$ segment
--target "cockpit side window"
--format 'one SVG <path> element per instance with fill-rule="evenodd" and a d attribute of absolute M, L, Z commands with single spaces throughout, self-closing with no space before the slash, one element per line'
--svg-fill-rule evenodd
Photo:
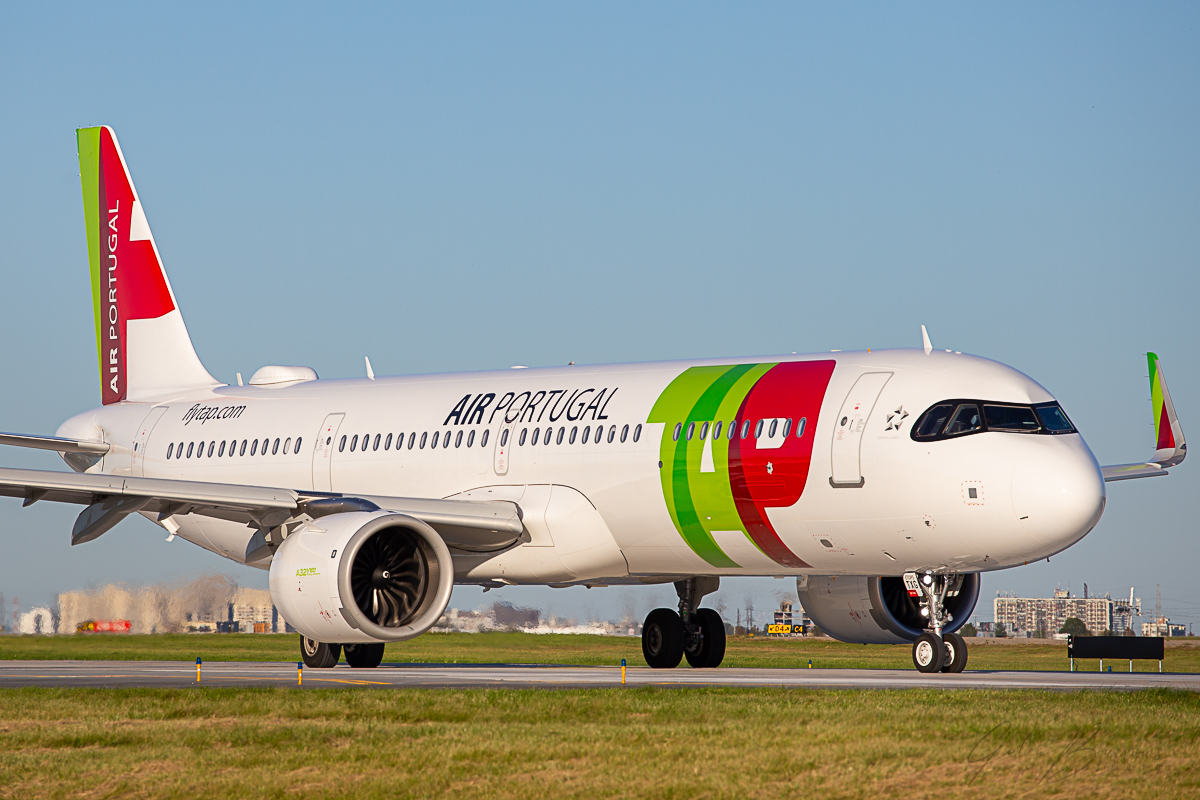
<path fill-rule="evenodd" d="M 1032 408 L 1020 406 L 996 405 L 984 404 L 984 411 L 985 422 L 989 430 L 999 430 L 1023 432 L 1037 432 L 1040 426 Z"/>
<path fill-rule="evenodd" d="M 913 429 L 913 438 L 931 438 L 940 434 L 954 407 L 952 404 L 939 404 L 928 410 Z"/>
<path fill-rule="evenodd" d="M 927 409 L 917 420 L 909 434 L 914 441 L 938 440 L 983 432 L 1000 432 L 1051 435 L 1074 433 L 1078 432 L 1059 405 L 1053 402 L 1034 405 L 1003 404 L 974 399 L 951 399 L 941 401 Z"/>
<path fill-rule="evenodd" d="M 1034 407 L 1047 432 L 1054 434 L 1074 433 L 1076 430 L 1061 408 L 1057 403 L 1050 403 Z"/>
<path fill-rule="evenodd" d="M 978 406 L 974 404 L 960 404 L 956 410 L 945 431 L 947 436 L 954 436 L 974 432 L 982 429 L 982 421 Z"/>

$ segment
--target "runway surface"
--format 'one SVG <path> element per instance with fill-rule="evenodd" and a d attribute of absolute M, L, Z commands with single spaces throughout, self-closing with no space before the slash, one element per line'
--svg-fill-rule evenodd
<path fill-rule="evenodd" d="M 1075 690 L 1169 688 L 1200 691 L 1200 674 L 1121 673 L 1115 663 L 1113 672 L 1032 672 L 967 671 L 960 674 L 925 675 L 912 670 L 822 669 L 628 669 L 626 678 L 628 686 L 691 687 L 777 687 L 866 689 L 931 688 L 958 689 L 966 688 Z M 0 661 L 0 687 L 188 687 L 192 686 L 229 687 L 297 686 L 297 668 L 295 662 L 210 662 L 202 665 L 201 680 L 197 682 L 195 665 L 182 662 L 83 661 Z M 620 686 L 620 667 L 513 665 L 384 664 L 375 669 L 354 669 L 342 664 L 333 669 L 304 669 L 302 688 L 329 688 L 355 686 L 379 688 L 595 688 Z"/>

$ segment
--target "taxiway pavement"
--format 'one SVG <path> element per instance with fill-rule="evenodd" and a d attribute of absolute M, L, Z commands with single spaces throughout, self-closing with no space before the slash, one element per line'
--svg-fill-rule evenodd
<path fill-rule="evenodd" d="M 690 687 L 770 687 L 868 689 L 938 688 L 952 689 L 1128 690 L 1166 688 L 1200 691 L 1200 674 L 1121 672 L 1115 663 L 1113 672 L 969 671 L 959 674 L 922 674 L 912 670 L 854 669 L 694 669 L 654 670 L 647 668 L 627 669 L 627 686 Z M 178 688 L 194 686 L 229 687 L 298 686 L 296 662 L 209 662 L 202 664 L 201 679 L 197 681 L 195 664 L 183 662 L 85 661 L 13 661 L 0 661 L 0 687 L 161 687 Z M 621 685 L 620 667 L 516 665 L 384 664 L 375 669 L 355 669 L 343 664 L 333 669 L 304 669 L 302 688 L 327 688 L 357 686 L 376 688 L 597 688 Z"/>

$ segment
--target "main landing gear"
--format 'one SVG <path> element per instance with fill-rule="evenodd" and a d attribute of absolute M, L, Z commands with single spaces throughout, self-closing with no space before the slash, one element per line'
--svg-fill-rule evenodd
<path fill-rule="evenodd" d="M 385 643 L 359 644 L 322 643 L 301 635 L 301 652 L 303 663 L 310 668 L 332 668 L 336 666 L 343 651 L 347 662 L 353 668 L 375 668 L 381 663 L 385 647 Z"/>
<path fill-rule="evenodd" d="M 720 615 L 714 609 L 698 608 L 701 598 L 719 589 L 719 577 L 697 577 L 674 582 L 679 599 L 679 611 L 663 607 L 651 611 L 644 622 L 642 636 L 643 654 L 649 666 L 660 669 L 677 667 L 683 658 L 694 668 L 714 668 L 720 665 L 725 651 L 725 627 Z"/>
<path fill-rule="evenodd" d="M 930 571 L 919 576 L 915 573 L 905 573 L 904 582 L 910 596 L 917 599 L 920 603 L 922 616 L 928 619 L 929 630 L 922 632 L 914 642 L 912 648 L 912 659 L 917 670 L 923 673 L 947 672 L 956 673 L 963 671 L 967 662 L 967 646 L 964 638 L 956 633 L 943 631 L 944 627 L 954 620 L 945 607 L 945 597 L 956 595 L 961 588 L 963 581 L 963 575 L 935 575 Z"/>

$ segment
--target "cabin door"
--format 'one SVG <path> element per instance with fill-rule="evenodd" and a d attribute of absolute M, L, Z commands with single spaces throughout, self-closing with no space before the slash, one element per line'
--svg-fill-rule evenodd
<path fill-rule="evenodd" d="M 314 452 L 312 470 L 313 490 L 318 491 L 332 491 L 331 474 L 332 455 L 337 443 L 337 436 L 340 425 L 344 418 L 344 413 L 333 413 L 326 417 L 318 436 Z"/>
<path fill-rule="evenodd" d="M 852 387 L 834 421 L 832 449 L 832 475 L 829 482 L 836 487 L 860 488 L 865 484 L 861 471 L 861 442 L 869 417 L 884 386 L 891 376 L 891 372 L 874 372 L 861 375 Z"/>

